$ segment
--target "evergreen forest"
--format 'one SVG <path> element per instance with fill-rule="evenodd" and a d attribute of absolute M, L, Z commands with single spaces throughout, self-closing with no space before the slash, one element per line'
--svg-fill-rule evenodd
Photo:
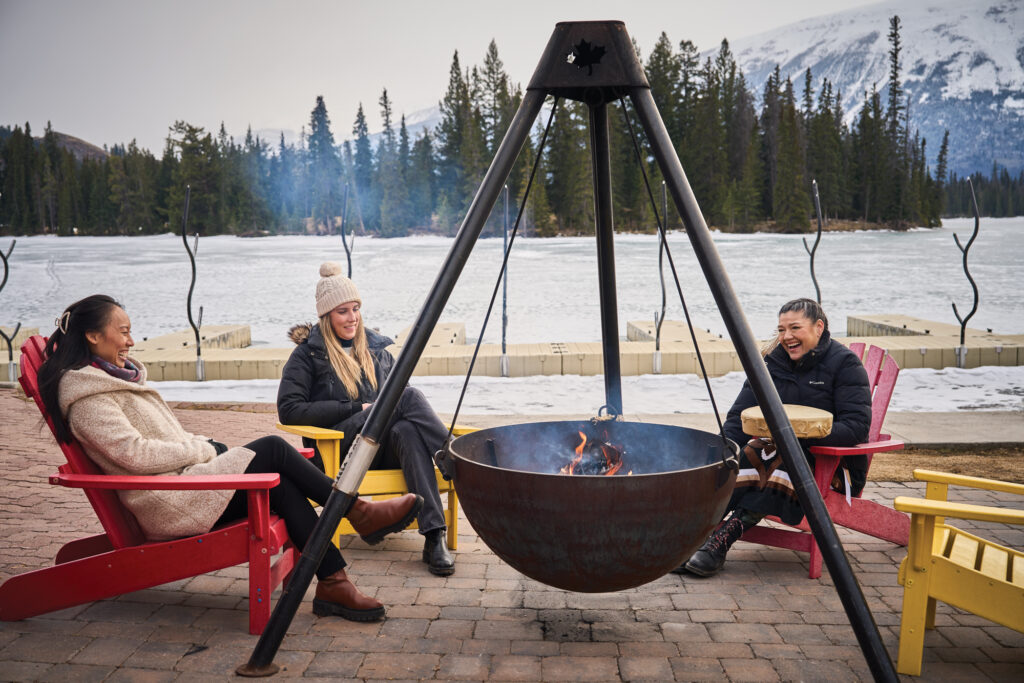
<path fill-rule="evenodd" d="M 264 140 L 247 131 L 240 143 L 222 126 L 215 133 L 181 120 L 171 125 L 160 158 L 131 142 L 85 155 L 48 126 L 38 139 L 28 125 L 0 128 L 0 234 L 149 234 L 180 230 L 186 185 L 190 188 L 189 231 L 201 234 L 334 233 L 342 229 L 386 237 L 418 233 L 454 234 L 522 97 L 522 87 L 511 82 L 492 40 L 480 65 L 465 66 L 454 53 L 436 127 L 411 135 L 404 116 L 396 117 L 387 88 L 376 102 L 384 130 L 372 139 L 361 103 L 349 129 L 333 124 L 323 97 L 318 97 L 298 143 Z M 815 225 L 812 180 L 816 181 L 825 221 L 845 221 L 897 228 L 940 225 L 940 216 L 972 214 L 968 180 L 946 172 L 948 136 L 939 143 L 936 169 L 926 165 L 926 142 L 910 127 L 901 83 L 899 17 L 892 17 L 889 28 L 889 77 L 886 89 L 867 92 L 853 124 L 845 125 L 840 92 L 808 70 L 796 84 L 776 71 L 761 88 L 760 107 L 724 39 L 716 57 L 701 61 L 695 44 L 685 40 L 676 45 L 663 32 L 643 63 L 657 104 L 708 224 L 723 230 L 805 232 Z M 540 150 L 541 132 L 555 102 L 551 97 L 509 178 L 510 212 L 513 217 L 539 152 L 540 158 L 521 226 L 527 235 L 544 236 L 593 232 L 594 212 L 586 105 L 559 100 L 544 149 Z M 615 222 L 617 230 L 650 232 L 657 229 L 643 175 L 657 194 L 662 180 L 631 105 L 609 105 Z M 1010 216 L 1024 213 L 1024 173 L 1014 178 L 995 165 L 989 177 L 980 172 L 970 176 L 983 216 Z M 499 202 L 484 234 L 500 234 L 504 213 Z M 667 227 L 680 227 L 680 219 L 670 210 Z M 630 130 L 638 137 L 639 159 Z"/>

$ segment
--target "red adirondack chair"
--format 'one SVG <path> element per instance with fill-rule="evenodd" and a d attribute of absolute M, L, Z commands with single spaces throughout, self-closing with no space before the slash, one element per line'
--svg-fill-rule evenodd
<path fill-rule="evenodd" d="M 904 546 L 908 544 L 910 527 L 909 516 L 890 507 L 859 497 L 853 497 L 847 504 L 846 493 L 833 490 L 831 483 L 844 456 L 867 455 L 869 468 L 873 453 L 898 450 L 904 448 L 904 443 L 880 432 L 899 372 L 897 364 L 881 347 L 871 346 L 863 359 L 872 391 L 872 418 L 867 442 L 852 447 L 811 447 L 811 453 L 815 456 L 814 471 L 815 481 L 834 524 Z M 793 530 L 757 525 L 742 535 L 742 540 L 809 553 L 809 578 L 817 578 L 821 575 L 822 556 L 805 517 Z M 849 348 L 859 355 L 863 353 L 864 343 L 855 343 Z"/>
<path fill-rule="evenodd" d="M 279 474 L 254 474 L 190 476 L 116 476 L 103 474 L 85 453 L 77 441 L 59 445 L 67 460 L 49 480 L 51 484 L 84 489 L 105 533 L 72 541 L 59 549 L 53 566 L 11 577 L 0 586 L 0 620 L 13 621 L 249 562 L 249 633 L 261 634 L 271 614 L 270 599 L 273 590 L 288 579 L 300 553 L 290 541 L 283 520 L 269 512 L 269 489 L 279 484 Z M 133 515 L 123 505 L 115 491 L 119 489 L 190 490 L 247 489 L 249 518 L 221 526 L 202 535 L 160 542 L 146 541 Z M 54 427 L 38 393 L 37 372 L 44 359 L 45 338 L 35 335 L 22 346 L 20 382 L 27 395 L 34 399 L 52 431 Z"/>

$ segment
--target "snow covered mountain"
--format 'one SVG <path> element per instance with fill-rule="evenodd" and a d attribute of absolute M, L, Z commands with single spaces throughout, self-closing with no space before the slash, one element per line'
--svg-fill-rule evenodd
<path fill-rule="evenodd" d="M 994 161 L 1015 174 L 1024 169 L 1024 3 L 1019 0 L 892 0 L 869 6 L 806 20 L 731 42 L 730 47 L 758 100 L 768 75 L 778 64 L 783 78 L 792 77 L 797 94 L 802 92 L 805 70 L 810 67 L 816 92 L 825 77 L 841 92 L 847 124 L 853 121 L 871 87 L 877 87 L 884 100 L 888 81 L 889 21 L 894 14 L 901 18 L 901 72 L 912 124 L 927 141 L 927 152 L 933 167 L 944 130 L 950 129 L 949 169 L 961 175 L 975 171 L 990 172 Z"/>

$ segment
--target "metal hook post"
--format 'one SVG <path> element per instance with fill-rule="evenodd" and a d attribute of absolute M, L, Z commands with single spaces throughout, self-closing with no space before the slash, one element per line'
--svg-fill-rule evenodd
<path fill-rule="evenodd" d="M 352 273 L 352 248 L 348 241 L 346 234 L 346 228 L 348 208 L 349 192 L 350 186 L 346 182 L 344 191 L 343 200 L 342 217 L 340 229 L 343 245 L 346 253 L 347 263 L 347 277 L 351 279 Z M 354 243 L 354 232 L 353 234 L 353 245 Z"/>
<path fill-rule="evenodd" d="M 817 303 L 821 305 L 821 297 L 820 288 L 815 274 L 814 263 L 815 253 L 821 238 L 822 228 L 822 216 L 818 188 L 816 180 L 812 180 L 813 193 L 817 219 L 817 233 L 813 248 L 809 247 L 806 238 L 802 238 L 804 247 L 810 257 L 810 270 L 811 276 L 816 292 Z"/>
<path fill-rule="evenodd" d="M 500 366 L 500 373 L 502 377 L 508 377 L 510 372 L 510 363 L 507 351 L 507 333 L 508 321 L 507 300 L 508 270 L 506 266 L 503 272 L 502 297 L 502 332 Z M 508 202 L 509 187 L 505 183 L 502 194 L 504 202 L 503 237 L 503 253 L 508 252 L 508 229 L 509 225 Z"/>
<path fill-rule="evenodd" d="M 190 185 L 187 184 L 181 232 L 182 240 L 191 264 L 191 280 L 187 298 L 187 315 L 189 323 L 194 333 L 196 344 L 196 381 L 205 381 L 205 366 L 201 354 L 201 343 L 200 328 L 202 320 L 202 307 L 199 308 L 199 319 L 198 323 L 193 320 L 192 309 L 192 296 L 194 291 L 196 278 L 196 268 L 195 255 L 197 254 L 199 234 L 195 232 L 194 241 L 194 247 L 190 249 L 187 234 L 187 226 L 190 204 Z"/>
<path fill-rule="evenodd" d="M 966 276 L 971 285 L 973 292 L 973 306 L 969 313 L 964 317 L 959 314 L 956 304 L 952 303 L 954 314 L 960 325 L 960 344 L 956 352 L 958 368 L 966 368 L 966 354 L 965 335 L 967 323 L 977 310 L 979 301 L 979 291 L 975 281 L 968 270 L 968 252 L 978 234 L 980 225 L 980 215 L 972 182 L 969 176 L 968 182 L 971 193 L 972 205 L 975 221 L 973 232 L 966 245 L 962 245 L 955 232 L 953 236 L 955 243 L 962 253 L 962 266 Z"/>
<path fill-rule="evenodd" d="M 14 382 L 17 379 L 18 369 L 13 357 L 13 345 L 21 326 L 19 321 L 15 327 L 13 332 L 9 337 L 4 330 L 0 329 L 0 336 L 6 341 L 8 357 L 8 381 Z M 0 291 L 2 291 L 6 284 L 8 279 L 9 269 L 9 258 L 17 241 L 13 239 L 6 253 L 0 250 L 0 260 L 3 264 L 3 277 L 0 281 Z"/>
<path fill-rule="evenodd" d="M 660 313 L 655 312 L 655 348 L 652 370 L 654 374 L 662 374 L 662 354 L 660 346 L 662 325 L 665 319 L 667 299 L 665 277 L 663 267 L 664 256 L 666 247 L 667 223 L 667 186 L 663 179 L 661 186 L 661 192 L 662 208 L 661 217 L 655 216 L 658 223 L 659 245 L 658 268 L 662 299 Z M 664 224 L 660 223 L 663 219 Z"/>

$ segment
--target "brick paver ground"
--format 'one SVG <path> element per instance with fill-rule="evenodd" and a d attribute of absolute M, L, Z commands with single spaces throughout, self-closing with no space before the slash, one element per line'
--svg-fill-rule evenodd
<path fill-rule="evenodd" d="M 284 667 L 279 677 L 373 680 L 610 681 L 795 680 L 859 681 L 871 678 L 827 573 L 819 580 L 808 580 L 803 555 L 740 542 L 730 554 L 726 570 L 709 580 L 669 575 L 640 588 L 611 594 L 579 594 L 553 589 L 523 577 L 492 555 L 462 518 L 455 575 L 445 578 L 431 576 L 419 559 L 420 537 L 414 532 L 401 532 L 372 549 L 353 537 L 343 549 L 359 588 L 388 604 L 388 620 L 370 625 L 313 616 L 307 600 L 295 617 L 275 661 Z M 0 680 L 194 681 L 223 679 L 247 659 L 257 639 L 247 633 L 246 570 L 237 567 L 18 622 L 0 623 Z M 0 390 L 0 578 L 49 565 L 61 544 L 101 530 L 81 491 L 46 485 L 46 478 L 63 460 L 34 407 L 8 389 Z M 1024 681 L 1024 635 L 939 604 L 936 629 L 927 634 L 923 680 Z M 895 573 L 905 549 L 842 529 L 840 534 L 887 647 L 896 654 L 901 596 Z M 236 446 L 273 430 L 275 414 L 265 406 L 261 412 L 177 409 L 184 427 Z M 871 484 L 866 495 L 887 502 L 897 495 L 923 493 L 916 483 Z M 1024 545 L 1023 530 L 980 523 L 985 535 L 1017 548 Z M 999 505 L 1020 505 L 1006 495 L 970 492 L 959 499 Z"/>

